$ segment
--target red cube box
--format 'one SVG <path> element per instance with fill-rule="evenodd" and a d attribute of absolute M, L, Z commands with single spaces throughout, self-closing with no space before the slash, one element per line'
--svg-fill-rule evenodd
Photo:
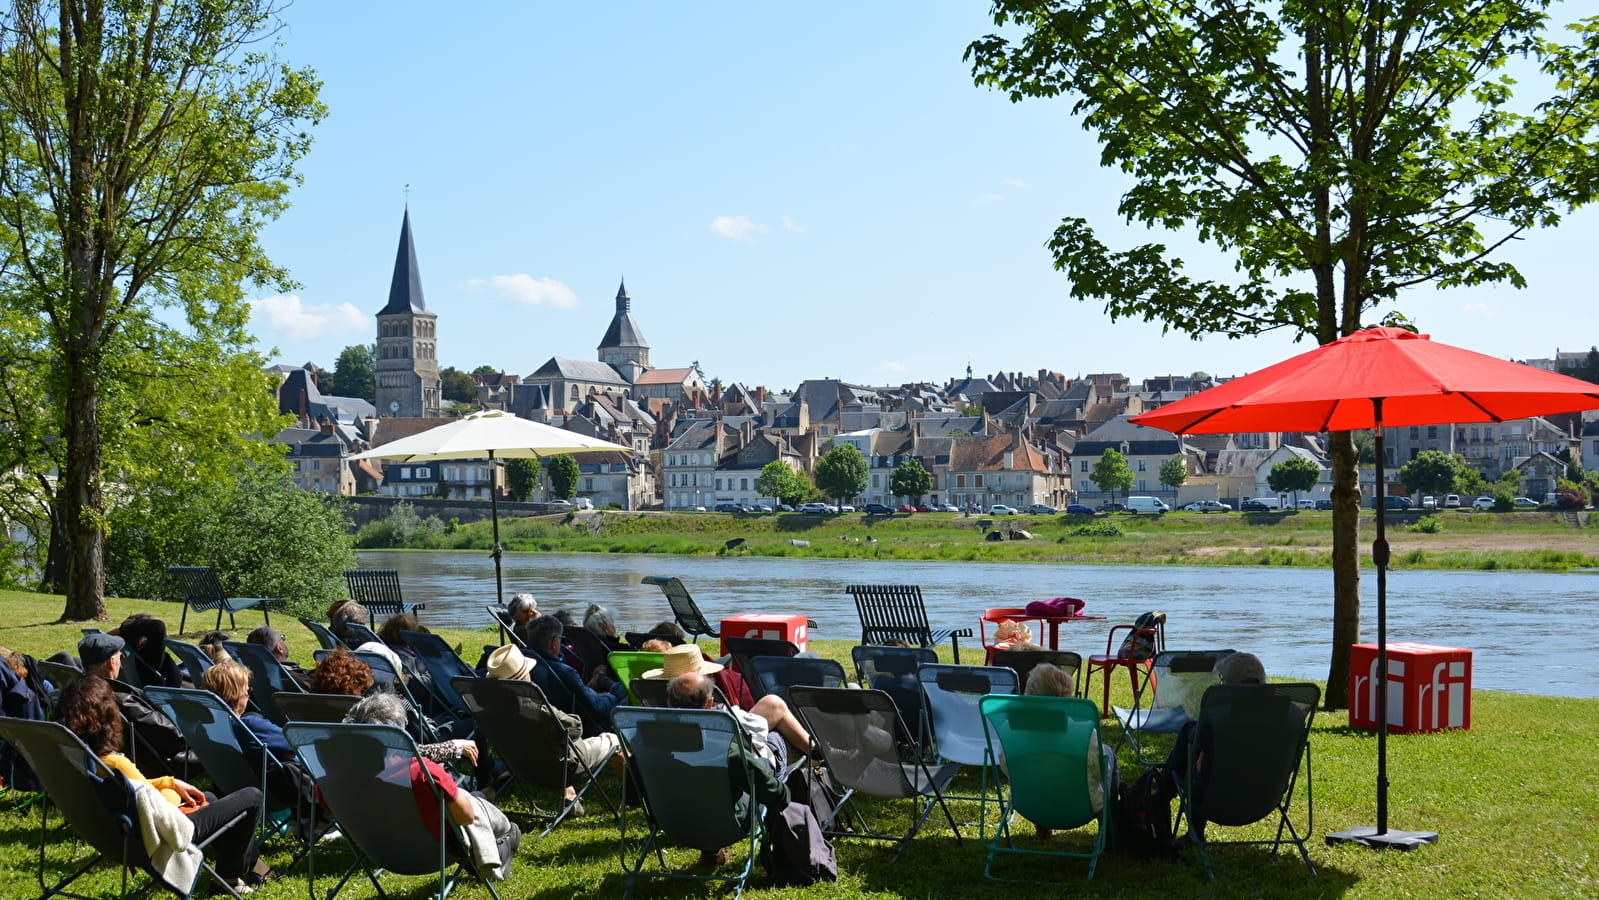
<path fill-rule="evenodd" d="M 727 655 L 725 639 L 729 637 L 785 640 L 795 644 L 803 653 L 808 647 L 808 617 L 804 615 L 766 614 L 742 614 L 721 619 L 720 633 L 722 638 L 721 655 Z"/>
<path fill-rule="evenodd" d="M 1412 642 L 1390 642 L 1388 646 L 1388 724 L 1391 733 L 1416 733 L 1470 728 L 1472 650 Z M 1377 644 L 1357 644 L 1351 648 L 1349 726 L 1376 730 Z"/>

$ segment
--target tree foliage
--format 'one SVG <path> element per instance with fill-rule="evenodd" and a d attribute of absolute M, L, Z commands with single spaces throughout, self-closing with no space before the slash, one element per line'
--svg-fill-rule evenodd
<path fill-rule="evenodd" d="M 457 403 L 468 404 L 473 403 L 476 398 L 476 386 L 470 374 L 461 371 L 453 367 L 447 367 L 440 370 L 441 392 L 443 398 Z"/>
<path fill-rule="evenodd" d="M 1131 490 L 1135 480 L 1135 476 L 1127 462 L 1126 456 L 1113 448 L 1107 448 L 1095 463 L 1090 474 L 1090 480 L 1102 491 L 1111 493 L 1113 497 L 1118 490 L 1124 494 Z"/>
<path fill-rule="evenodd" d="M 1293 456 L 1274 465 L 1267 475 L 1267 482 L 1270 489 L 1277 493 L 1296 493 L 1311 490 L 1320 479 L 1323 468 L 1311 460 L 1300 456 Z"/>
<path fill-rule="evenodd" d="M 934 477 L 925 468 L 919 459 L 912 457 L 900 463 L 891 474 L 889 486 L 892 495 L 906 499 L 919 499 L 932 490 Z"/>
<path fill-rule="evenodd" d="M 816 464 L 814 480 L 816 487 L 827 495 L 842 503 L 860 494 L 866 488 L 868 473 L 867 462 L 858 449 L 851 444 L 840 444 L 827 452 Z"/>
<path fill-rule="evenodd" d="M 1360 329 L 1369 313 L 1389 306 L 1388 320 L 1405 321 L 1391 306 L 1404 289 L 1426 284 L 1444 288 L 1502 282 L 1524 286 L 1522 274 L 1493 253 L 1528 230 L 1552 226 L 1599 191 L 1599 156 L 1591 149 L 1599 115 L 1599 20 L 1585 20 L 1567 45 L 1545 38 L 1547 0 L 1445 0 L 1424 4 L 1336 0 L 1232 0 L 1228 3 L 995 0 L 991 15 L 1007 33 L 984 36 L 966 49 L 976 82 L 1002 90 L 1012 99 L 1071 97 L 1074 111 L 1101 142 L 1101 163 L 1131 177 L 1117 210 L 1131 224 L 1160 229 L 1187 229 L 1227 255 L 1239 274 L 1232 284 L 1196 276 L 1160 242 L 1113 250 L 1084 218 L 1066 217 L 1048 242 L 1058 269 L 1068 274 L 1075 299 L 1101 302 L 1110 318 L 1137 317 L 1189 335 L 1223 334 L 1235 338 L 1283 328 L 1324 344 Z M 1327 704 L 1347 706 L 1348 647 L 1359 639 L 1359 477 L 1349 432 L 1330 436 L 1334 510 L 1334 624 Z M 1511 63 L 1542 80 L 1529 91 L 1506 69 Z"/>
<path fill-rule="evenodd" d="M 375 402 L 375 347 L 369 344 L 349 345 L 341 351 L 336 361 L 333 374 L 333 384 L 321 389 L 323 393 Z"/>
<path fill-rule="evenodd" d="M 546 464 L 549 477 L 551 494 L 557 499 L 571 499 L 576 495 L 580 474 L 579 464 L 571 455 L 558 455 L 549 458 Z"/>
<path fill-rule="evenodd" d="M 774 497 L 781 503 L 793 505 L 801 501 L 812 487 L 802 472 L 798 471 L 782 460 L 773 460 L 763 466 L 757 479 L 756 488 L 762 496 Z"/>
<path fill-rule="evenodd" d="M 208 446 L 237 440 L 242 419 L 270 434 L 272 412 L 258 376 L 250 390 L 245 370 L 261 363 L 249 353 L 243 284 L 284 289 L 292 286 L 259 247 L 258 231 L 283 208 L 297 160 L 310 145 L 305 125 L 323 115 L 313 75 L 282 65 L 262 42 L 277 26 L 272 0 L 159 3 L 154 0 L 17 0 L 0 10 L 0 300 L 8 319 L 37 322 L 18 342 L 8 335 L 6 365 L 33 365 L 42 381 L 19 397 L 35 430 L 24 441 L 53 440 L 60 448 L 26 448 L 30 470 L 48 455 L 59 458 L 59 487 L 48 497 L 51 550 L 46 583 L 67 593 L 66 618 L 103 617 L 108 474 L 129 489 L 134 468 L 190 459 L 190 436 Z M 141 462 L 129 451 L 140 442 L 163 447 Z M 205 410 L 181 420 L 167 418 L 185 404 Z"/>
<path fill-rule="evenodd" d="M 1186 483 L 1189 474 L 1185 458 L 1180 455 L 1165 460 L 1161 465 L 1159 471 L 1159 479 L 1160 483 L 1169 487 L 1175 491 Z"/>
<path fill-rule="evenodd" d="M 1457 491 L 1465 465 L 1459 457 L 1432 450 L 1420 452 L 1416 457 L 1400 468 L 1399 479 L 1409 494 L 1447 494 Z"/>
<path fill-rule="evenodd" d="M 512 458 L 505 461 L 506 488 L 511 499 L 517 501 L 525 501 L 531 496 L 539 481 L 542 465 L 538 459 L 530 458 Z"/>

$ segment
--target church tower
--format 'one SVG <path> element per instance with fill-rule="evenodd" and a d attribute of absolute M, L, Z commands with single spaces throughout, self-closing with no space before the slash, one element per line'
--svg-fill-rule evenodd
<path fill-rule="evenodd" d="M 649 346 L 630 313 L 631 302 L 623 280 L 617 293 L 615 314 L 598 348 L 598 360 L 616 369 L 630 384 L 651 367 L 649 363 Z"/>
<path fill-rule="evenodd" d="M 436 353 L 436 315 L 426 308 L 407 209 L 404 216 L 387 305 L 376 316 L 378 326 L 375 367 L 377 408 L 380 415 L 413 418 L 441 416 L 441 386 Z"/>

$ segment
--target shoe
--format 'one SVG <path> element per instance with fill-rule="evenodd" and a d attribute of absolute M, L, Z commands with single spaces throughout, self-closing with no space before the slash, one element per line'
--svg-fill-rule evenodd
<path fill-rule="evenodd" d="M 262 885 L 278 880 L 282 875 L 264 862 L 258 860 L 252 870 L 245 875 L 243 881 L 250 885 Z"/>
<path fill-rule="evenodd" d="M 1048 840 L 1052 838 L 1052 829 L 1035 826 L 1035 829 L 1037 837 L 1043 840 Z"/>
<path fill-rule="evenodd" d="M 322 834 L 318 839 L 318 843 L 326 843 L 344 839 L 342 833 L 338 828 L 333 828 Z"/>
<path fill-rule="evenodd" d="M 726 847 L 715 851 L 702 851 L 696 865 L 697 867 L 716 868 L 726 865 L 729 859 L 729 854 Z"/>
<path fill-rule="evenodd" d="M 252 895 L 256 892 L 254 888 L 250 886 L 241 879 L 233 882 L 230 886 L 231 890 L 237 895 L 242 896 Z"/>
<path fill-rule="evenodd" d="M 574 799 L 571 803 L 571 807 L 567 817 L 571 818 L 581 818 L 586 816 L 586 810 L 580 799 Z"/>

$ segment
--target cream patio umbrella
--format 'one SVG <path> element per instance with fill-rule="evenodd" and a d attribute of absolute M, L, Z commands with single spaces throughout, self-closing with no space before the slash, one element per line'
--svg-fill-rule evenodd
<path fill-rule="evenodd" d="M 353 456 L 351 460 L 382 459 L 406 462 L 489 459 L 497 472 L 499 460 L 511 458 L 542 458 L 558 455 L 609 450 L 632 452 L 631 448 L 557 428 L 498 410 L 484 410 L 411 436 L 390 442 Z M 497 490 L 491 485 L 490 495 L 497 602 L 504 600 L 498 520 Z"/>

